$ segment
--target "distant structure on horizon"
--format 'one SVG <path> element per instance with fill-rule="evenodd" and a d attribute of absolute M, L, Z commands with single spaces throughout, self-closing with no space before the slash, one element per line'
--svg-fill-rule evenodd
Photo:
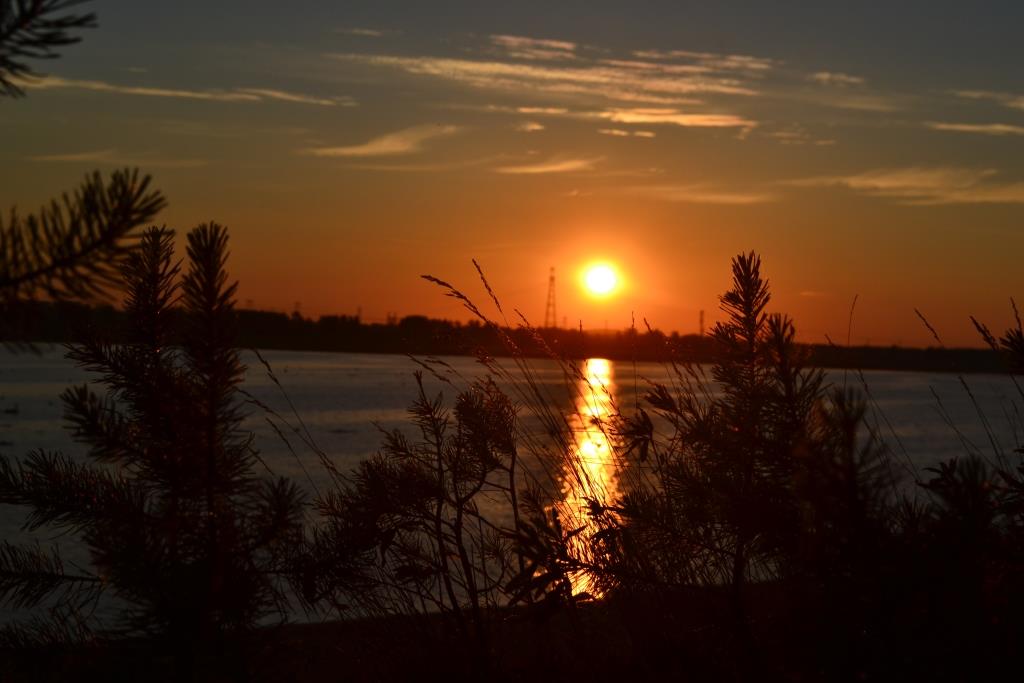
<path fill-rule="evenodd" d="M 544 328 L 553 328 L 558 326 L 556 303 L 556 280 L 555 269 L 552 265 L 549 275 L 547 298 L 545 310 L 544 323 Z"/>

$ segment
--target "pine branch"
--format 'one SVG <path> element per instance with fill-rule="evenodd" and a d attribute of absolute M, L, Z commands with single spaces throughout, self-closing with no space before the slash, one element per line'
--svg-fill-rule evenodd
<path fill-rule="evenodd" d="M 0 604 L 5 604 L 15 609 L 33 607 L 39 604 L 62 587 L 70 590 L 95 588 L 102 581 L 99 577 L 81 574 L 71 574 L 66 572 L 62 561 L 55 551 L 47 551 L 37 544 L 31 545 L 15 545 L 3 540 L 0 544 Z"/>
<path fill-rule="evenodd" d="M 39 213 L 22 218 L 13 209 L 6 225 L 0 219 L 0 309 L 9 308 L 21 300 L 30 299 L 41 293 L 53 299 L 86 299 L 101 295 L 106 287 L 114 284 L 122 264 L 135 247 L 136 229 L 151 220 L 167 204 L 160 191 L 149 191 L 150 176 L 140 177 L 138 170 L 125 169 L 113 173 L 106 183 L 98 171 L 87 177 L 73 195 L 66 194 L 40 209 Z"/>
<path fill-rule="evenodd" d="M 87 532 L 103 522 L 139 519 L 144 513 L 144 494 L 126 480 L 114 476 L 107 470 L 75 462 L 61 453 L 38 450 L 30 453 L 24 462 L 16 463 L 0 457 L 0 503 L 25 506 L 31 509 L 24 526 L 29 530 L 35 530 L 43 526 L 51 526 L 73 532 Z"/>
<path fill-rule="evenodd" d="M 0 96 L 20 97 L 25 93 L 16 81 L 38 76 L 24 60 L 51 59 L 58 57 L 56 48 L 78 43 L 82 39 L 71 32 L 77 29 L 92 28 L 96 26 L 95 14 L 77 14 L 65 11 L 89 0 L 0 0 Z"/>
<path fill-rule="evenodd" d="M 226 270 L 228 235 L 224 227 L 214 223 L 201 225 L 189 232 L 187 249 L 190 265 L 182 283 L 182 300 L 188 317 L 183 346 L 187 365 L 194 380 L 197 435 L 201 440 L 197 447 L 205 459 L 206 484 L 212 497 L 221 494 L 233 495 L 249 486 L 251 462 L 249 449 L 238 432 L 242 417 L 237 398 L 237 386 L 242 381 L 244 372 L 235 343 L 236 324 L 234 302 L 238 282 L 230 282 Z"/>

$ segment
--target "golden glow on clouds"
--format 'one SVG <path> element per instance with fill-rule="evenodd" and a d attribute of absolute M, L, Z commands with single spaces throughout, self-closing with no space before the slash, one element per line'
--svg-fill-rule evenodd
<path fill-rule="evenodd" d="M 762 191 L 746 191 L 712 186 L 707 184 L 672 185 L 666 184 L 624 186 L 621 191 L 632 196 L 662 201 L 706 204 L 741 205 L 759 204 L 778 200 L 778 196 L 772 192 Z"/>
<path fill-rule="evenodd" d="M 727 127 L 749 128 L 758 125 L 754 121 L 730 114 L 700 114 L 684 113 L 676 109 L 655 109 L 637 108 L 635 109 L 618 109 L 600 113 L 598 116 L 617 123 L 636 124 L 668 124 L 686 127 L 705 127 L 716 128 Z"/>
<path fill-rule="evenodd" d="M 908 205 L 977 204 L 994 203 L 1019 204 L 1024 203 L 1024 182 L 1005 182 L 994 180 L 999 174 L 995 169 L 946 167 L 910 167 L 891 169 L 880 169 L 844 176 L 826 176 L 789 181 L 784 184 L 792 186 L 812 187 L 829 186 L 843 187 L 869 195 L 895 200 Z"/>
<path fill-rule="evenodd" d="M 591 158 L 587 159 L 553 159 L 541 162 L 521 165 L 503 166 L 495 169 L 498 173 L 507 174 L 522 174 L 527 175 L 557 173 L 565 173 L 592 170 L 597 163 L 601 162 L 603 158 Z"/>
<path fill-rule="evenodd" d="M 503 49 L 508 56 L 525 59 L 548 60 L 557 60 L 574 59 L 577 45 L 571 42 L 558 40 L 540 39 L 519 36 L 505 35 L 491 35 L 491 41 L 494 45 Z"/>
<path fill-rule="evenodd" d="M 928 122 L 924 125 L 934 130 L 993 135 L 1001 136 L 1004 135 L 1024 135 L 1024 126 L 998 123 L 980 124 L 953 123 L 937 122 Z"/>
<path fill-rule="evenodd" d="M 542 91 L 551 94 L 572 94 L 585 95 L 611 101 L 629 101 L 659 103 L 695 104 L 692 96 L 702 94 L 755 95 L 756 91 L 731 76 L 703 73 L 687 76 L 674 72 L 670 63 L 667 69 L 636 69 L 618 64 L 614 66 L 597 62 L 552 66 L 534 62 L 527 64 L 509 61 L 463 59 L 446 57 L 409 57 L 393 55 L 368 55 L 347 53 L 334 55 L 339 60 L 395 69 L 411 74 L 427 76 L 489 90 L 503 90 L 521 93 Z"/>
<path fill-rule="evenodd" d="M 819 71 L 808 76 L 807 80 L 823 85 L 844 86 L 849 86 L 864 85 L 866 81 L 863 77 L 855 76 L 839 72 Z"/>
<path fill-rule="evenodd" d="M 409 128 L 375 138 L 365 143 L 348 146 L 311 148 L 305 151 L 313 156 L 328 157 L 370 157 L 408 154 L 421 151 L 425 143 L 431 139 L 453 135 L 460 129 L 452 125 L 433 125 L 429 124 Z"/>

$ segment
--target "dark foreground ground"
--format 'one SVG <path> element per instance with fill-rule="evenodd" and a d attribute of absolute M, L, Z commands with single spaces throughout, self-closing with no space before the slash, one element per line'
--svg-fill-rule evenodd
<path fill-rule="evenodd" d="M 763 585 L 750 592 L 744 608 L 749 616 L 738 629 L 734 606 L 725 592 L 704 591 L 686 594 L 637 596 L 564 608 L 551 613 L 525 611 L 496 613 L 484 652 L 444 626 L 438 618 L 408 617 L 290 625 L 261 629 L 226 642 L 188 664 L 179 663 L 157 642 L 138 640 L 64 648 L 46 648 L 10 654 L 1 669 L 0 681 L 363 681 L 595 681 L 671 680 L 712 681 L 1018 680 L 1017 646 L 1013 642 L 995 643 L 952 634 L 941 624 L 912 629 L 881 624 L 877 630 L 809 616 L 828 612 L 827 605 L 792 604 L 793 591 Z"/>

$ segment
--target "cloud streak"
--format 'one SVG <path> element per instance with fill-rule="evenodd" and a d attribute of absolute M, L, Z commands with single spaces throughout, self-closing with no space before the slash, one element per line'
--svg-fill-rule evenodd
<path fill-rule="evenodd" d="M 359 145 L 309 148 L 303 151 L 308 155 L 320 157 L 373 157 L 412 154 L 422 150 L 425 143 L 433 139 L 452 135 L 460 130 L 458 126 L 426 124 L 412 127 L 377 137 Z"/>
<path fill-rule="evenodd" d="M 537 122 L 529 121 L 516 125 L 515 130 L 522 132 L 537 132 L 545 130 L 545 126 Z"/>
<path fill-rule="evenodd" d="M 337 29 L 337 33 L 344 35 L 363 37 L 378 38 L 386 35 L 390 32 L 376 29 L 355 27 L 353 28 L 345 28 Z"/>
<path fill-rule="evenodd" d="M 656 134 L 652 131 L 645 131 L 643 130 L 633 131 L 611 128 L 604 128 L 597 131 L 599 134 L 617 137 L 629 137 L 652 138 L 656 137 Z"/>
<path fill-rule="evenodd" d="M 55 76 L 47 76 L 38 79 L 22 80 L 18 84 L 27 88 L 39 90 L 73 89 L 124 95 L 222 102 L 262 102 L 270 100 L 326 106 L 355 106 L 355 101 L 349 97 L 320 97 L 274 89 L 252 88 L 237 88 L 229 90 L 201 90 L 144 86 L 130 86 L 95 80 L 68 79 Z"/>
<path fill-rule="evenodd" d="M 1015 204 L 1024 203 L 1024 182 L 1003 182 L 996 179 L 998 172 L 993 169 L 946 167 L 906 167 L 908 168 L 878 169 L 856 174 L 840 176 L 826 176 L 786 181 L 787 185 L 801 187 L 842 187 L 864 194 L 894 200 L 904 204 L 925 206 L 932 205 L 990 203 L 1004 203 Z"/>
<path fill-rule="evenodd" d="M 747 55 L 727 54 L 681 50 L 641 50 L 632 52 L 635 57 L 648 60 L 681 60 L 691 65 L 714 71 L 732 71 L 761 73 L 774 69 L 779 63 L 775 60 Z"/>
<path fill-rule="evenodd" d="M 154 168 L 195 168 L 205 166 L 209 163 L 202 159 L 179 159 L 142 156 L 124 155 L 113 149 L 104 149 L 91 151 L 36 155 L 30 156 L 25 159 L 34 162 L 65 163 L 80 163 L 131 166 L 144 166 Z"/>
<path fill-rule="evenodd" d="M 492 44 L 503 51 L 508 56 L 522 59 L 535 60 L 546 60 L 551 61 L 576 59 L 577 44 L 572 42 L 558 40 L 542 39 L 510 35 L 491 35 L 490 39 Z"/>
<path fill-rule="evenodd" d="M 863 77 L 855 76 L 839 72 L 820 71 L 809 75 L 806 80 L 825 86 L 838 86 L 842 87 L 851 86 L 857 86 L 865 84 L 865 80 Z"/>
<path fill-rule="evenodd" d="M 736 115 L 726 114 L 685 113 L 676 109 L 663 109 L 635 108 L 633 109 L 615 109 L 599 113 L 595 115 L 616 123 L 631 124 L 666 124 L 684 127 L 707 128 L 751 128 L 757 126 L 757 122 Z"/>
<path fill-rule="evenodd" d="M 532 164 L 502 166 L 494 169 L 496 173 L 522 175 L 551 174 L 569 173 L 591 170 L 604 159 L 599 157 L 597 158 L 588 158 L 566 159 L 556 158 Z"/>
<path fill-rule="evenodd" d="M 584 64 L 559 65 L 555 66 L 536 63 L 520 63 L 506 61 L 432 57 L 412 57 L 389 55 L 335 54 L 334 59 L 377 67 L 395 69 L 409 74 L 437 78 L 479 89 L 536 95 L 540 94 L 570 96 L 616 102 L 686 105 L 700 103 L 693 97 L 706 94 L 751 96 L 757 93 L 738 79 L 715 74 L 680 74 L 656 65 L 654 69 L 640 70 L 618 64 L 588 62 Z"/>
<path fill-rule="evenodd" d="M 926 122 L 925 126 L 933 130 L 955 132 L 979 134 L 998 136 L 1013 135 L 1024 135 L 1024 126 L 998 123 L 980 124 L 936 122 Z"/>
<path fill-rule="evenodd" d="M 978 100 L 985 100 L 995 102 L 1006 107 L 1018 110 L 1024 110 L 1024 95 L 1002 92 L 979 90 L 957 90 L 952 93 L 958 97 L 965 99 Z"/>
<path fill-rule="evenodd" d="M 678 184 L 642 185 L 624 188 L 622 192 L 635 197 L 668 202 L 695 203 L 729 205 L 751 205 L 774 201 L 778 198 L 773 193 L 754 191 L 738 191 L 720 188 L 707 184 L 697 183 L 695 184 Z"/>

